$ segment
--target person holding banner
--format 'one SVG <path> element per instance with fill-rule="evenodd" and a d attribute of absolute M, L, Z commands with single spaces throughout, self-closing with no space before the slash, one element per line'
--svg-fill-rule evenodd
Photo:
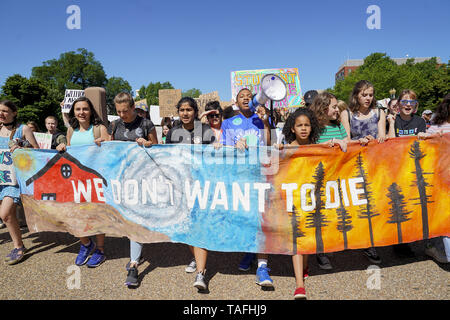
<path fill-rule="evenodd" d="M 17 106 L 12 102 L 8 100 L 4 100 L 0 102 L 0 143 L 2 151 L 2 156 L 0 184 L 0 219 L 7 227 L 13 243 L 14 249 L 5 257 L 5 262 L 10 265 L 20 262 L 23 258 L 27 250 L 23 243 L 19 224 L 16 215 L 16 207 L 20 202 L 20 188 L 16 179 L 11 154 L 16 149 L 28 145 L 34 148 L 39 148 L 32 131 L 28 126 L 17 123 Z"/>
<path fill-rule="evenodd" d="M 82 145 L 96 143 L 98 146 L 103 141 L 109 140 L 109 136 L 105 127 L 91 102 L 87 97 L 83 96 L 74 101 L 68 115 L 69 126 L 67 133 L 67 146 Z M 75 263 L 78 266 L 86 265 L 91 268 L 95 268 L 104 262 L 106 258 L 104 251 L 104 246 L 105 234 L 98 234 L 96 237 L 97 244 L 88 237 L 80 237 L 81 244 L 79 253 L 76 258 Z M 55 148 L 60 152 L 66 152 L 66 144 L 62 143 Z"/>
<path fill-rule="evenodd" d="M 322 92 L 315 97 L 313 102 L 310 106 L 310 108 L 314 113 L 318 121 L 319 129 L 320 134 L 317 143 L 326 145 L 332 148 L 336 143 L 344 153 L 347 149 L 347 143 L 349 142 L 349 138 L 343 125 L 339 122 L 340 112 L 337 98 L 332 94 L 328 92 Z M 333 268 L 329 259 L 323 252 L 316 255 L 317 262 L 320 268 L 326 270 L 330 270 Z"/>
<path fill-rule="evenodd" d="M 158 144 L 157 135 L 155 127 L 151 120 L 140 116 L 135 106 L 134 100 L 130 94 L 124 92 L 117 94 L 114 100 L 116 111 L 120 118 L 112 122 L 107 130 L 111 140 L 136 142 L 139 146 L 150 147 L 154 144 Z M 130 240 L 130 262 L 126 265 L 127 273 L 127 277 L 124 284 L 129 287 L 135 287 L 139 285 L 138 280 L 138 265 L 144 261 L 141 256 L 143 244 Z"/>
<path fill-rule="evenodd" d="M 284 139 L 290 147 L 298 147 L 304 145 L 312 144 L 316 143 L 319 137 L 319 127 L 318 122 L 313 112 L 308 108 L 297 108 L 294 113 L 291 113 L 286 122 L 281 133 L 284 135 Z M 308 260 L 308 255 L 294 254 L 292 257 L 294 272 L 296 283 L 296 289 L 294 292 L 294 299 L 306 299 L 306 294 L 303 280 L 307 278 L 309 273 L 307 264 Z M 283 144 L 275 144 L 274 147 L 280 150 L 285 149 Z M 291 152 L 284 154 L 284 157 L 288 157 L 296 148 L 291 150 Z"/>
<path fill-rule="evenodd" d="M 201 122 L 198 118 L 198 106 L 196 101 L 190 97 L 183 97 L 177 104 L 177 112 L 180 119 L 180 123 L 174 126 L 167 135 L 166 140 L 166 144 L 173 144 L 177 143 L 186 144 L 210 144 L 216 142 L 216 137 L 209 125 Z M 206 265 L 208 252 L 206 249 L 197 247 L 189 246 L 189 248 L 194 257 L 190 264 L 184 270 L 189 273 L 197 272 L 194 286 L 199 290 L 206 290 L 207 286 L 205 277 L 206 271 Z"/>
<path fill-rule="evenodd" d="M 200 120 L 205 116 L 207 117 L 208 123 L 214 133 L 216 138 L 215 141 L 218 141 L 217 142 L 221 140 L 222 131 L 221 127 L 223 119 L 222 120 L 223 115 L 223 111 L 220 105 L 219 101 L 211 101 L 206 104 L 205 108 L 205 112 L 200 116 Z"/>
<path fill-rule="evenodd" d="M 349 109 L 341 113 L 341 121 L 346 131 L 347 135 L 351 137 L 352 140 L 358 140 L 361 145 L 366 145 L 369 141 L 377 139 L 380 144 L 386 140 L 386 117 L 385 112 L 377 107 L 375 97 L 374 86 L 369 81 L 361 80 L 355 84 L 351 96 L 350 95 Z"/>
<path fill-rule="evenodd" d="M 271 143 L 269 117 L 263 112 L 255 113 L 250 109 L 249 104 L 253 97 L 252 93 L 248 88 L 243 88 L 237 94 L 236 99 L 236 103 L 239 109 L 239 113 L 234 117 L 227 119 L 222 122 L 222 137 L 221 142 L 223 145 L 234 146 L 240 150 L 244 150 L 250 147 L 270 145 Z M 268 254 L 262 254 L 246 253 L 237 268 L 242 271 L 248 271 L 252 263 L 257 255 L 258 261 L 258 266 L 256 274 L 256 283 L 261 286 L 268 287 L 273 287 L 273 280 L 269 277 L 268 258 Z"/>

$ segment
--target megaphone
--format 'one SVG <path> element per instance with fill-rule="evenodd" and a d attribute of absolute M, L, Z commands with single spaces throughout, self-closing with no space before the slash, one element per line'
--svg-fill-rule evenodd
<path fill-rule="evenodd" d="M 261 91 L 249 102 L 249 107 L 254 113 L 259 105 L 263 105 L 269 100 L 276 101 L 280 101 L 286 98 L 287 92 L 286 85 L 283 79 L 278 76 L 274 74 L 266 74 L 261 80 Z"/>

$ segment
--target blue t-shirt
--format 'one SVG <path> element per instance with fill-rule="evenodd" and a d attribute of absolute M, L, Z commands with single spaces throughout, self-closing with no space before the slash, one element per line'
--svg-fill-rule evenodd
<path fill-rule="evenodd" d="M 255 114 L 248 118 L 241 114 L 239 114 L 231 118 L 224 120 L 221 127 L 222 131 L 221 143 L 224 145 L 235 146 L 236 142 L 245 136 L 248 146 L 255 146 L 259 145 L 261 146 L 265 145 L 264 136 L 264 124 L 262 120 Z"/>
<path fill-rule="evenodd" d="M 71 138 L 70 144 L 71 146 L 80 145 L 90 144 L 94 143 L 94 139 L 93 126 L 92 124 L 87 131 L 80 132 L 79 128 L 75 129 Z"/>

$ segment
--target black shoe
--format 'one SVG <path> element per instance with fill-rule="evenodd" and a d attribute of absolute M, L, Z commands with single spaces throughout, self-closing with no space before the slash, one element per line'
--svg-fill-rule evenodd
<path fill-rule="evenodd" d="M 393 250 L 396 255 L 402 258 L 411 258 L 415 256 L 413 252 L 408 244 L 398 244 L 393 246 Z"/>
<path fill-rule="evenodd" d="M 126 279 L 125 284 L 126 285 L 130 287 L 134 287 L 138 286 L 138 271 L 136 267 L 133 267 L 128 270 L 128 274 Z"/>
<path fill-rule="evenodd" d="M 333 268 L 328 257 L 325 254 L 321 253 L 316 255 L 317 262 L 320 268 L 324 270 L 329 270 L 333 269 Z"/>
<path fill-rule="evenodd" d="M 371 247 L 372 248 L 363 249 L 364 254 L 365 254 L 370 261 L 375 264 L 377 264 L 381 263 L 381 258 L 379 257 L 375 248 Z"/>

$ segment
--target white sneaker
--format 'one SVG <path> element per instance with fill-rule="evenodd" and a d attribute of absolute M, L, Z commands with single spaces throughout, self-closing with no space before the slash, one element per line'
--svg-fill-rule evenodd
<path fill-rule="evenodd" d="M 435 260 L 440 263 L 449 263 L 449 261 L 447 259 L 446 255 L 445 255 L 441 252 L 434 246 L 430 246 L 425 249 L 425 254 L 426 254 L 431 257 Z"/>
<path fill-rule="evenodd" d="M 195 281 L 193 285 L 195 287 L 199 290 L 206 290 L 207 286 L 205 282 L 205 276 L 206 270 L 205 270 L 202 272 L 197 273 Z"/>
<path fill-rule="evenodd" d="M 186 273 L 192 273 L 196 271 L 196 262 L 194 258 L 186 267 L 185 270 Z"/>

